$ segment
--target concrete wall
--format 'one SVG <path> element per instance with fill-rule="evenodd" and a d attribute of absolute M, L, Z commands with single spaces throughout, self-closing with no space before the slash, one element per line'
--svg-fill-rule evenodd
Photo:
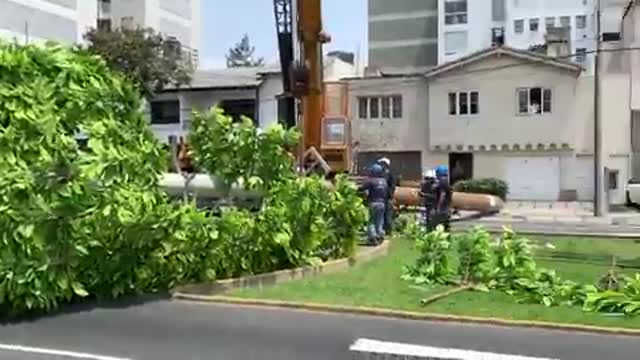
<path fill-rule="evenodd" d="M 7 39 L 15 40 L 21 43 L 30 42 L 39 42 L 47 40 L 54 40 L 69 44 L 81 41 L 82 37 L 88 26 L 95 25 L 97 14 L 97 0 L 47 0 L 0 0 L 0 36 Z"/>
<path fill-rule="evenodd" d="M 492 18 L 492 1 L 477 1 L 467 0 L 467 24 L 453 24 L 447 25 L 445 22 L 444 0 L 439 0 L 438 13 L 438 26 L 439 31 L 438 36 L 438 63 L 442 64 L 491 46 L 492 35 L 491 28 L 499 26 L 504 26 L 504 22 L 495 22 Z M 447 32 L 465 32 L 467 39 L 467 46 L 465 50 L 454 52 L 446 52 L 447 45 L 445 39 Z"/>
<path fill-rule="evenodd" d="M 595 49 L 595 38 L 594 5 L 593 0 L 523 0 L 519 1 L 503 0 L 505 8 L 505 16 L 503 21 L 493 19 L 493 9 L 494 1 L 467 1 L 468 13 L 467 24 L 446 25 L 444 19 L 444 0 L 439 0 L 439 9 L 438 60 L 440 64 L 447 62 L 491 46 L 492 42 L 491 29 L 495 27 L 505 27 L 505 45 L 521 49 L 526 49 L 533 45 L 546 43 L 544 37 L 546 30 L 545 21 L 546 17 L 555 17 L 556 25 L 560 25 L 560 16 L 569 16 L 571 20 L 571 40 L 572 54 L 578 48 Z M 466 49 L 452 53 L 447 53 L 446 32 L 465 32 L 467 36 L 467 45 Z M 576 29 L 576 15 L 587 15 L 587 29 Z M 514 20 L 524 20 L 524 30 L 521 34 L 514 31 Z M 539 26 L 538 31 L 529 31 L 529 21 L 532 17 L 538 19 Z M 590 73 L 593 55 L 588 55 L 585 63 Z"/>
<path fill-rule="evenodd" d="M 574 100 L 583 92 L 583 86 L 573 73 L 546 65 L 533 64 L 505 56 L 499 58 L 486 59 L 468 66 L 463 70 L 447 73 L 432 79 L 429 84 L 430 119 L 431 123 L 430 140 L 432 146 L 473 146 L 478 149 L 481 145 L 491 150 L 492 145 L 500 149 L 504 143 L 510 146 L 517 144 L 523 149 L 530 143 L 534 148 L 541 144 L 547 146 L 552 143 L 561 148 L 563 143 L 575 147 L 574 118 L 584 118 L 589 109 L 582 104 L 575 104 Z M 552 112 L 548 114 L 518 115 L 517 88 L 536 87 L 552 88 Z M 479 115 L 448 115 L 448 92 L 479 91 Z M 491 71 L 482 69 L 497 69 Z"/>
<path fill-rule="evenodd" d="M 428 138 L 427 85 L 423 77 L 400 77 L 398 78 L 366 78 L 349 81 L 349 101 L 352 117 L 352 135 L 353 141 L 360 141 L 360 151 L 364 152 L 383 151 L 421 151 L 424 163 L 427 154 Z M 358 98 L 365 96 L 384 96 L 401 95 L 403 104 L 403 118 L 391 119 L 358 119 Z"/>
<path fill-rule="evenodd" d="M 201 0 L 138 0 L 134 1 L 126 0 L 112 0 L 111 11 L 111 18 L 114 26 L 120 26 L 123 17 L 133 17 L 136 24 L 145 27 L 151 27 L 167 36 L 172 36 L 177 38 L 184 45 L 199 50 L 200 44 L 201 19 L 200 10 Z"/>
<path fill-rule="evenodd" d="M 410 67 L 431 66 L 437 64 L 437 39 L 438 35 L 437 24 L 437 16 L 438 0 L 405 0 L 401 1 L 377 0 L 368 0 L 369 57 L 368 57 L 369 65 L 375 67 Z"/>
<path fill-rule="evenodd" d="M 278 119 L 278 99 L 275 97 L 283 93 L 283 86 L 281 74 L 270 74 L 263 77 L 263 81 L 259 89 L 259 121 L 260 127 L 265 129 L 272 125 L 277 124 L 280 119 Z"/>

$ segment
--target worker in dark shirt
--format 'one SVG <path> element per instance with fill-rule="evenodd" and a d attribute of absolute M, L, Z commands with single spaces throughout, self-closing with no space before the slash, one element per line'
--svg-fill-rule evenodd
<path fill-rule="evenodd" d="M 436 177 L 437 181 L 436 186 L 436 200 L 435 215 L 437 218 L 436 225 L 443 225 L 447 233 L 450 229 L 450 209 L 452 198 L 452 191 L 449 181 L 448 166 L 441 165 L 436 168 Z"/>
<path fill-rule="evenodd" d="M 369 210 L 368 241 L 369 245 L 374 245 L 382 241 L 385 235 L 384 228 L 385 204 L 387 200 L 389 191 L 385 177 L 383 168 L 378 164 L 374 164 L 370 170 L 370 178 L 366 180 L 364 184 L 360 186 L 360 191 L 367 191 L 367 202 Z"/>
<path fill-rule="evenodd" d="M 421 183 L 419 196 L 422 198 L 423 207 L 424 205 L 423 219 L 423 223 L 428 232 L 433 230 L 432 223 L 433 225 L 432 218 L 433 211 L 436 203 L 436 180 L 435 171 L 430 169 L 425 172 L 424 177 Z"/>
<path fill-rule="evenodd" d="M 384 173 L 385 178 L 387 182 L 388 188 L 388 197 L 385 203 L 384 228 L 386 234 L 391 235 L 393 230 L 393 222 L 394 216 L 393 199 L 395 191 L 396 185 L 396 179 L 391 170 L 391 162 L 388 158 L 384 157 L 379 159 L 377 163 L 383 167 Z"/>

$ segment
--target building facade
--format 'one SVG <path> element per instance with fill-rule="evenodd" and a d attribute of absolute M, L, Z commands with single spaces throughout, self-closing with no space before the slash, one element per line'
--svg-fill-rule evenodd
<path fill-rule="evenodd" d="M 99 0 L 98 19 L 99 25 L 110 28 L 123 27 L 151 27 L 165 36 L 173 38 L 179 42 L 183 50 L 192 56 L 194 63 L 198 63 L 198 54 L 201 44 L 201 18 L 200 14 L 201 6 L 201 0 Z"/>
<path fill-rule="evenodd" d="M 594 192 L 594 76 L 583 76 L 585 69 L 575 62 L 553 58 L 539 53 L 503 47 L 490 47 L 422 73 L 409 76 L 384 76 L 351 80 L 350 87 L 353 124 L 353 141 L 359 141 L 364 162 L 369 154 L 383 154 L 392 159 L 405 178 L 413 178 L 424 168 L 443 164 L 463 169 L 463 178 L 499 178 L 509 183 L 511 200 L 564 201 L 592 201 Z M 601 163 L 606 175 L 602 184 L 606 203 L 621 204 L 625 202 L 624 184 L 632 175 L 632 151 L 629 131 L 631 127 L 630 96 L 623 89 L 631 88 L 628 73 L 603 73 L 601 80 L 600 121 L 603 125 L 601 132 Z M 602 68 L 615 66 L 608 60 Z"/>
<path fill-rule="evenodd" d="M 567 42 L 567 54 L 558 54 L 581 64 L 589 70 L 593 58 L 592 52 L 595 48 L 595 0 L 486 0 L 482 1 L 460 0 L 439 0 L 438 13 L 438 63 L 442 64 L 492 46 L 502 45 L 525 50 L 537 46 L 543 46 L 549 41 L 555 41 L 558 37 Z"/>
<path fill-rule="evenodd" d="M 91 27 L 95 27 L 98 9 L 96 0 L 0 0 L 0 37 L 22 43 L 42 42 L 48 40 L 53 40 L 69 44 L 83 41 L 83 34 Z"/>
<path fill-rule="evenodd" d="M 70 44 L 83 42 L 83 36 L 91 28 L 100 27 L 113 28 L 123 26 L 133 26 L 152 27 L 157 31 L 180 42 L 182 49 L 189 53 L 196 64 L 198 51 L 200 47 L 201 18 L 200 13 L 200 0 L 35 0 L 0 0 L 0 37 L 24 43 L 42 42 L 48 40 L 52 40 Z"/>
<path fill-rule="evenodd" d="M 437 64 L 438 56 L 438 0 L 368 0 L 368 62 L 370 67 L 379 68 L 403 68 L 430 67 Z"/>

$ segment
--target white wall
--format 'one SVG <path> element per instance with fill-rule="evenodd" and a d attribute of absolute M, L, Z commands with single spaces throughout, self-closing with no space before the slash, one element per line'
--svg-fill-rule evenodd
<path fill-rule="evenodd" d="M 423 164 L 426 160 L 428 144 L 427 97 L 427 87 L 425 79 L 421 77 L 400 77 L 396 78 L 368 78 L 349 80 L 349 101 L 352 123 L 352 141 L 360 141 L 360 151 L 364 152 L 375 151 L 421 151 L 423 158 Z M 392 119 L 360 119 L 358 115 L 358 98 L 368 96 L 384 96 L 401 95 L 403 104 L 402 118 Z"/>
<path fill-rule="evenodd" d="M 283 93 L 283 86 L 281 74 L 270 74 L 265 76 L 262 84 L 259 89 L 259 123 L 260 127 L 265 129 L 274 124 L 278 123 L 278 102 L 276 96 Z"/>
<path fill-rule="evenodd" d="M 439 41 L 438 45 L 439 59 L 439 65 L 491 46 L 491 28 L 505 26 L 505 45 L 519 49 L 526 49 L 533 45 L 544 44 L 545 24 L 545 18 L 551 16 L 556 17 L 556 25 L 560 25 L 560 16 L 570 16 L 572 32 L 571 36 L 572 54 L 579 48 L 584 48 L 588 51 L 595 49 L 595 24 L 593 16 L 594 10 L 593 0 L 505 0 L 505 22 L 494 22 L 492 18 L 492 0 L 467 0 L 468 14 L 467 24 L 446 25 L 444 19 L 444 0 L 439 0 Z M 446 55 L 445 33 L 451 31 L 465 31 L 467 35 L 467 49 L 454 54 Z M 575 20 L 576 15 L 587 15 L 587 28 L 583 30 L 576 29 Z M 524 32 L 520 34 L 514 32 L 514 22 L 517 18 L 524 20 Z M 529 31 L 529 22 L 530 18 L 537 18 L 539 26 L 538 31 L 534 32 Z M 592 56 L 588 54 L 586 64 L 591 64 Z"/>
<path fill-rule="evenodd" d="M 160 32 L 166 35 L 176 37 L 184 45 L 199 50 L 200 46 L 201 18 L 201 0 L 189 0 L 186 5 L 184 0 L 112 0 L 112 10 L 111 15 L 113 26 L 120 26 L 122 18 L 128 16 L 132 16 L 137 24 L 144 27 L 151 27 Z M 179 9 L 185 9 L 186 12 L 180 13 Z"/>
<path fill-rule="evenodd" d="M 564 144 L 570 144 L 573 148 L 575 137 L 572 118 L 579 108 L 574 106 L 574 100 L 579 92 L 577 76 L 571 72 L 547 65 L 529 63 L 504 55 L 500 58 L 487 59 L 466 66 L 462 72 L 454 71 L 433 78 L 429 84 L 429 96 L 430 139 L 432 147 L 438 145 L 442 148 L 449 146 L 455 148 L 460 145 L 465 147 L 472 146 L 477 149 L 483 146 L 488 150 L 493 145 L 500 149 L 504 143 L 510 148 L 517 143 L 524 150 L 529 143 L 535 149 L 540 144 L 547 146 L 553 143 L 559 148 Z M 535 115 L 518 115 L 517 89 L 524 87 L 543 87 L 552 89 L 552 113 Z M 448 93 L 464 91 L 479 91 L 479 113 L 475 115 L 449 115 Z M 495 67 L 500 70 L 491 71 L 471 71 Z"/>
<path fill-rule="evenodd" d="M 439 0 L 438 9 L 438 63 L 442 64 L 446 62 L 452 61 L 458 58 L 491 46 L 491 29 L 495 26 L 502 26 L 500 22 L 493 22 L 491 0 L 477 1 L 467 0 L 467 24 L 446 25 L 445 22 L 444 0 Z M 467 35 L 467 46 L 465 50 L 452 54 L 447 54 L 445 41 L 441 41 L 447 32 L 465 32 Z"/>
<path fill-rule="evenodd" d="M 33 0 L 0 0 L 0 36 L 23 43 L 28 42 L 40 42 L 44 40 L 53 40 L 70 44 L 81 40 L 87 28 L 93 24 L 95 26 L 97 11 L 97 0 L 61 0 L 55 1 Z"/>

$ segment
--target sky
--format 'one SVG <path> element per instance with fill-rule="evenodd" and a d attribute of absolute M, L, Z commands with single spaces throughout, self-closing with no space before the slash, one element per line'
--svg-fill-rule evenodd
<path fill-rule="evenodd" d="M 278 53 L 274 14 L 273 13 L 273 0 L 201 0 L 202 5 L 202 30 L 200 55 L 202 68 L 221 68 L 226 66 L 225 56 L 230 48 L 241 39 L 246 32 L 249 36 L 257 57 L 263 57 L 268 64 L 278 64 Z M 361 62 L 366 57 L 367 41 L 367 0 L 323 0 L 323 22 L 324 30 L 332 36 L 332 42 L 324 46 L 325 51 L 336 50 L 342 50 L 360 53 Z"/>

